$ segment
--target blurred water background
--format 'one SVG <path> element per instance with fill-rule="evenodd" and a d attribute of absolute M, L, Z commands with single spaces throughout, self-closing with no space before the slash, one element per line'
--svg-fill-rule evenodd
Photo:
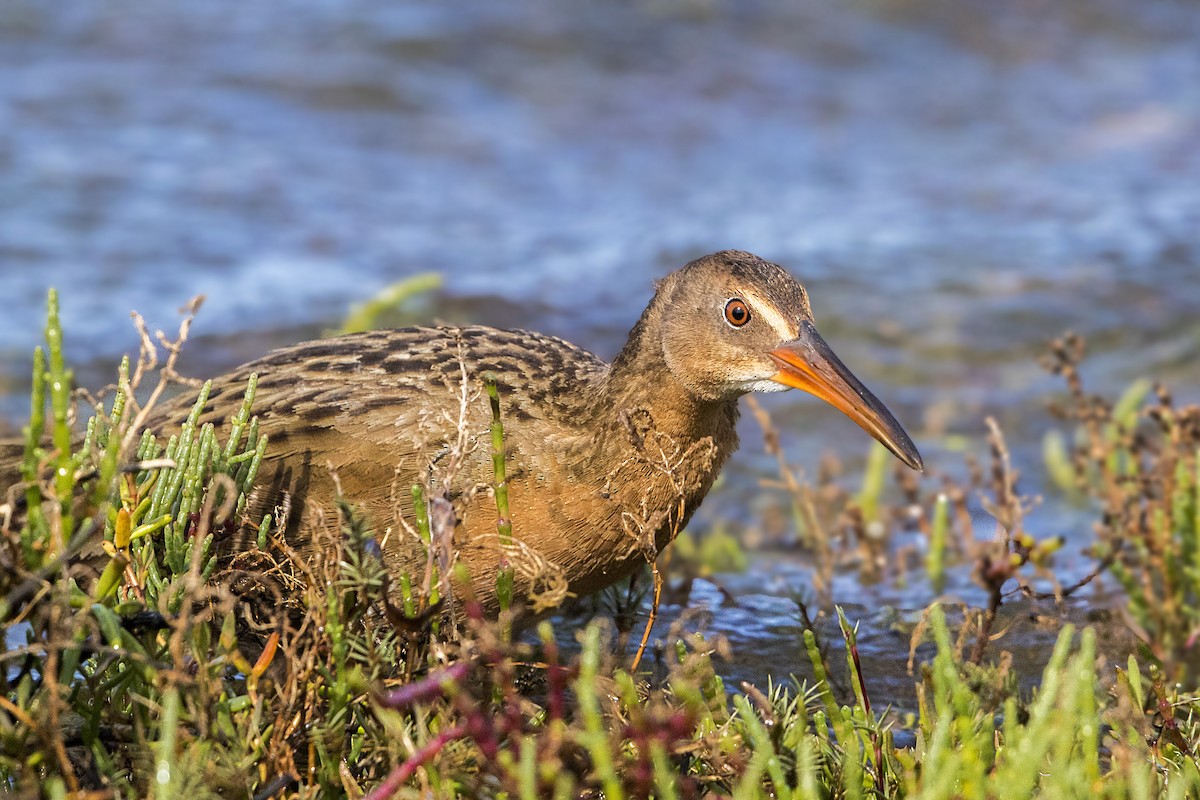
<path fill-rule="evenodd" d="M 157 327 L 175 328 L 175 309 L 198 292 L 207 295 L 183 369 L 203 377 L 335 326 L 350 306 L 404 276 L 436 270 L 446 285 L 411 321 L 467 321 L 552 332 L 612 357 L 652 292 L 651 280 L 704 252 L 745 248 L 783 264 L 808 285 L 821 329 L 842 357 L 906 422 L 931 465 L 959 470 L 962 448 L 982 454 L 983 417 L 994 413 L 1011 439 L 1026 491 L 1043 492 L 1039 451 L 1054 383 L 1034 361 L 1048 339 L 1071 327 L 1089 337 L 1089 385 L 1113 393 L 1141 375 L 1168 379 L 1181 400 L 1200 400 L 1200 10 L 1196 2 L 1084 0 L 874 0 L 722 3 L 711 0 L 459 3 L 280 0 L 268 4 L 6 0 L 0 13 L 0 417 L 17 426 L 25 418 L 29 353 L 39 338 L 47 286 L 60 287 L 70 355 L 85 386 L 109 382 L 119 355 L 137 344 L 127 314 L 137 308 Z M 804 560 L 772 552 L 747 575 L 724 578 L 736 605 L 708 586 L 715 627 L 750 652 L 746 675 L 789 671 L 798 655 L 792 592 L 806 581 Z M 797 393 L 769 398 L 790 459 L 813 471 L 823 450 L 860 463 L 867 437 L 830 409 Z M 758 486 L 773 470 L 748 419 L 740 452 L 695 525 L 724 524 L 753 543 L 764 510 L 783 501 Z M 1086 573 L 1090 517 L 1049 495 L 1029 523 L 1034 532 L 1068 536 L 1059 574 Z M 850 576 L 833 593 L 868 617 L 886 606 L 921 608 L 932 598 L 924 583 L 859 587 Z M 868 655 L 902 652 L 882 616 L 863 641 Z M 950 593 L 977 604 L 981 595 L 964 573 Z"/>

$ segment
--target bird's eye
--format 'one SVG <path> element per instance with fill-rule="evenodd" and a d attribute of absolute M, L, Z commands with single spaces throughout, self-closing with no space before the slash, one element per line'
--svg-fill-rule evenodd
<path fill-rule="evenodd" d="M 726 302 L 724 310 L 724 316 L 727 323 L 734 328 L 740 328 L 749 322 L 751 317 L 749 308 L 744 301 L 738 298 L 733 298 Z"/>

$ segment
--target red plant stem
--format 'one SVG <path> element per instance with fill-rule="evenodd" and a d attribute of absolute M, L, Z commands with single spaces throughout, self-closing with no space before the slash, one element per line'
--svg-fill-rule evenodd
<path fill-rule="evenodd" d="M 851 645 L 850 650 L 853 662 L 857 675 L 856 675 L 863 697 L 864 712 L 867 716 L 871 716 L 871 705 L 869 696 L 857 646 L 856 643 Z"/>
<path fill-rule="evenodd" d="M 548 669 L 548 708 L 550 720 L 562 720 L 565 715 L 567 680 L 569 676 L 569 670 L 554 662 Z"/>
<path fill-rule="evenodd" d="M 458 682 L 465 678 L 471 667 L 470 662 L 460 661 L 436 672 L 430 674 L 421 680 L 401 687 L 385 695 L 379 700 L 379 704 L 387 708 L 400 709 L 439 696 L 443 693 L 443 686 L 448 682 Z"/>
<path fill-rule="evenodd" d="M 882 745 L 879 734 L 873 723 L 870 732 L 874 755 L 876 788 L 880 796 L 884 795 L 886 787 L 885 766 L 883 760 Z M 871 718 L 871 705 L 865 678 L 856 642 L 849 647 L 863 699 L 863 710 L 867 717 Z"/>
<path fill-rule="evenodd" d="M 467 735 L 467 726 L 459 725 L 445 730 L 424 746 L 416 751 L 402 764 L 391 772 L 388 777 L 366 796 L 363 800 L 387 800 L 423 765 L 437 754 L 447 744 L 451 741 L 462 738 Z"/>

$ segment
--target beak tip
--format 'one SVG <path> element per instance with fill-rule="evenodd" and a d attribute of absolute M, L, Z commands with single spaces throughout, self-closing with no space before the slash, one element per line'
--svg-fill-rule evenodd
<path fill-rule="evenodd" d="M 925 470 L 923 459 L 916 447 L 910 441 L 896 454 L 905 465 L 917 472 L 923 474 Z"/>

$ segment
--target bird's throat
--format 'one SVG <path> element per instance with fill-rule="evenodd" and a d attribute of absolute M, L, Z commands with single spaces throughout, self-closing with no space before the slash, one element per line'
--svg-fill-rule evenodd
<path fill-rule="evenodd" d="M 675 376 L 664 357 L 652 306 L 634 328 L 626 345 L 601 380 L 591 410 L 595 418 L 597 457 L 604 463 L 620 466 L 614 481 L 639 486 L 663 477 L 666 485 L 660 492 L 677 491 L 686 505 L 694 508 L 711 484 L 724 461 L 738 446 L 735 424 L 738 414 L 736 399 L 713 400 L 699 397 Z M 670 499 L 658 496 L 658 503 L 665 506 Z"/>

